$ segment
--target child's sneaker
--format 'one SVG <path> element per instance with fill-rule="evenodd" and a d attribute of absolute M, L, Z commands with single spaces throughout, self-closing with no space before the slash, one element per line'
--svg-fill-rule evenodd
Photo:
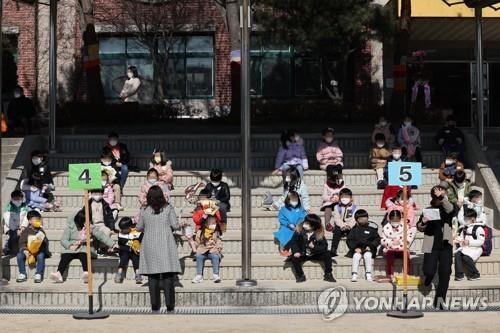
<path fill-rule="evenodd" d="M 385 180 L 379 180 L 377 183 L 377 189 L 382 190 L 380 189 L 385 189 L 386 185 L 386 184 Z"/>
<path fill-rule="evenodd" d="M 455 281 L 462 281 L 466 278 L 465 277 L 462 273 L 462 275 L 456 275 L 455 277 Z"/>
<path fill-rule="evenodd" d="M 476 281 L 480 280 L 480 275 L 478 274 L 476 275 L 472 275 L 474 276 L 468 277 L 469 282 L 470 281 Z"/>
<path fill-rule="evenodd" d="M 221 281 L 221 279 L 219 275 L 217 274 L 213 274 L 213 277 L 214 283 L 220 283 Z"/>
<path fill-rule="evenodd" d="M 88 282 L 88 272 L 84 272 L 82 277 L 84 284 L 87 284 Z"/>
<path fill-rule="evenodd" d="M 193 278 L 192 283 L 193 283 L 197 284 L 202 282 L 203 280 L 203 276 L 201 275 L 197 275 Z"/>
<path fill-rule="evenodd" d="M 22 282 L 26 282 L 27 280 L 27 276 L 24 274 L 20 273 L 17 278 L 16 281 L 16 282 L 20 283 Z"/>
<path fill-rule="evenodd" d="M 262 201 L 262 206 L 270 206 L 272 205 L 274 201 L 272 195 L 270 191 L 267 191 L 264 198 L 263 203 Z"/>
<path fill-rule="evenodd" d="M 142 284 L 143 280 L 143 278 L 141 274 L 136 274 L 135 276 L 135 280 L 136 284 Z"/>
<path fill-rule="evenodd" d="M 324 279 L 322 280 L 329 282 L 336 282 L 336 280 L 333 276 L 332 273 L 328 273 L 324 275 Z"/>
<path fill-rule="evenodd" d="M 42 282 L 42 278 L 41 274 L 35 274 L 34 277 L 34 283 L 40 283 Z"/>
<path fill-rule="evenodd" d="M 296 278 L 296 283 L 301 283 L 306 281 L 306 277 L 304 274 L 301 276 Z"/>
<path fill-rule="evenodd" d="M 58 283 L 63 283 L 63 278 L 60 272 L 58 271 L 51 273 L 49 277 L 53 282 Z"/>
<path fill-rule="evenodd" d="M 358 280 L 358 274 L 356 273 L 352 273 L 351 282 L 357 282 Z"/>
<path fill-rule="evenodd" d="M 366 275 L 366 280 L 369 281 L 373 281 L 372 274 L 373 273 L 367 272 Z"/>
<path fill-rule="evenodd" d="M 116 273 L 114 278 L 114 282 L 117 283 L 123 283 L 124 278 L 123 277 L 121 273 Z"/>

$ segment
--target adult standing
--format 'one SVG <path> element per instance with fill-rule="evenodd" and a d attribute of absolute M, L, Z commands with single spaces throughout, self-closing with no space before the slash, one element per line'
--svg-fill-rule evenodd
<path fill-rule="evenodd" d="M 140 257 L 139 274 L 148 275 L 148 280 L 152 311 L 157 313 L 161 307 L 160 286 L 164 288 L 166 306 L 168 312 L 173 312 L 175 305 L 175 284 L 176 275 L 181 272 L 181 268 L 178 255 L 176 242 L 172 231 L 180 229 L 174 209 L 171 205 L 168 204 L 160 187 L 155 185 L 150 188 L 147 194 L 147 207 L 140 211 L 137 230 L 143 231 L 144 235 L 141 245 Z"/>
<path fill-rule="evenodd" d="M 32 123 L 34 118 L 36 114 L 36 110 L 32 100 L 24 95 L 23 87 L 17 86 L 14 90 L 14 98 L 9 104 L 7 112 L 8 128 L 12 134 L 23 134 L 25 135 L 32 134 Z"/>
<path fill-rule="evenodd" d="M 120 168 L 120 185 L 123 191 L 126 181 L 128 177 L 129 171 L 128 165 L 130 161 L 130 153 L 126 145 L 119 141 L 119 135 L 115 132 L 111 132 L 108 136 L 108 143 L 103 149 L 103 151 L 110 150 L 113 156 L 116 161 L 116 166 Z"/>

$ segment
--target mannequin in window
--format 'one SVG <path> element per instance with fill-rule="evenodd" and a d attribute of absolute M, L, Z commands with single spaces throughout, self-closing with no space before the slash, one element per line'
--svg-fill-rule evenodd
<path fill-rule="evenodd" d="M 127 79 L 125 82 L 120 95 L 124 102 L 128 103 L 129 102 L 135 102 L 135 103 L 139 102 L 139 96 L 138 94 L 141 83 L 136 66 L 129 66 L 127 73 Z"/>

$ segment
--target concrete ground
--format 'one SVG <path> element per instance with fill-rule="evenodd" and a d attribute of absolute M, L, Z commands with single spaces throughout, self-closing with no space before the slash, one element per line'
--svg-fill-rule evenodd
<path fill-rule="evenodd" d="M 116 315 L 104 320 L 96 321 L 78 321 L 67 315 L 0 315 L 0 323 L 3 332 L 48 332 L 52 333 L 65 332 L 91 332 L 95 333 L 106 332 L 132 332 L 137 333 L 146 332 L 150 333 L 175 331 L 176 333 L 189 332 L 217 333 L 228 332 L 257 332 L 261 333 L 296 332 L 359 332 L 365 333 L 380 332 L 389 327 L 394 332 L 400 326 L 404 331 L 417 332 L 431 332 L 435 333 L 446 332 L 498 332 L 500 325 L 500 312 L 480 312 L 476 313 L 426 313 L 422 319 L 405 320 L 389 318 L 384 314 L 356 314 L 346 315 L 329 322 L 323 321 L 319 315 L 246 316 L 234 315 L 182 316 L 176 315 L 122 316 Z"/>

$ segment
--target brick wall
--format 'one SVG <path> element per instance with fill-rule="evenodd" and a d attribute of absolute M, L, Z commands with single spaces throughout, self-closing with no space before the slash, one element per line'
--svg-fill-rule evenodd
<path fill-rule="evenodd" d="M 35 27 L 36 23 L 36 11 L 34 6 L 20 2 L 16 2 L 12 0 L 5 0 L 3 3 L 3 16 L 2 27 L 17 28 L 19 32 L 17 38 L 18 58 L 17 67 L 18 83 L 24 90 L 26 95 L 30 97 L 34 97 L 36 92 L 37 82 L 36 53 L 36 47 L 35 38 L 36 31 Z"/>

